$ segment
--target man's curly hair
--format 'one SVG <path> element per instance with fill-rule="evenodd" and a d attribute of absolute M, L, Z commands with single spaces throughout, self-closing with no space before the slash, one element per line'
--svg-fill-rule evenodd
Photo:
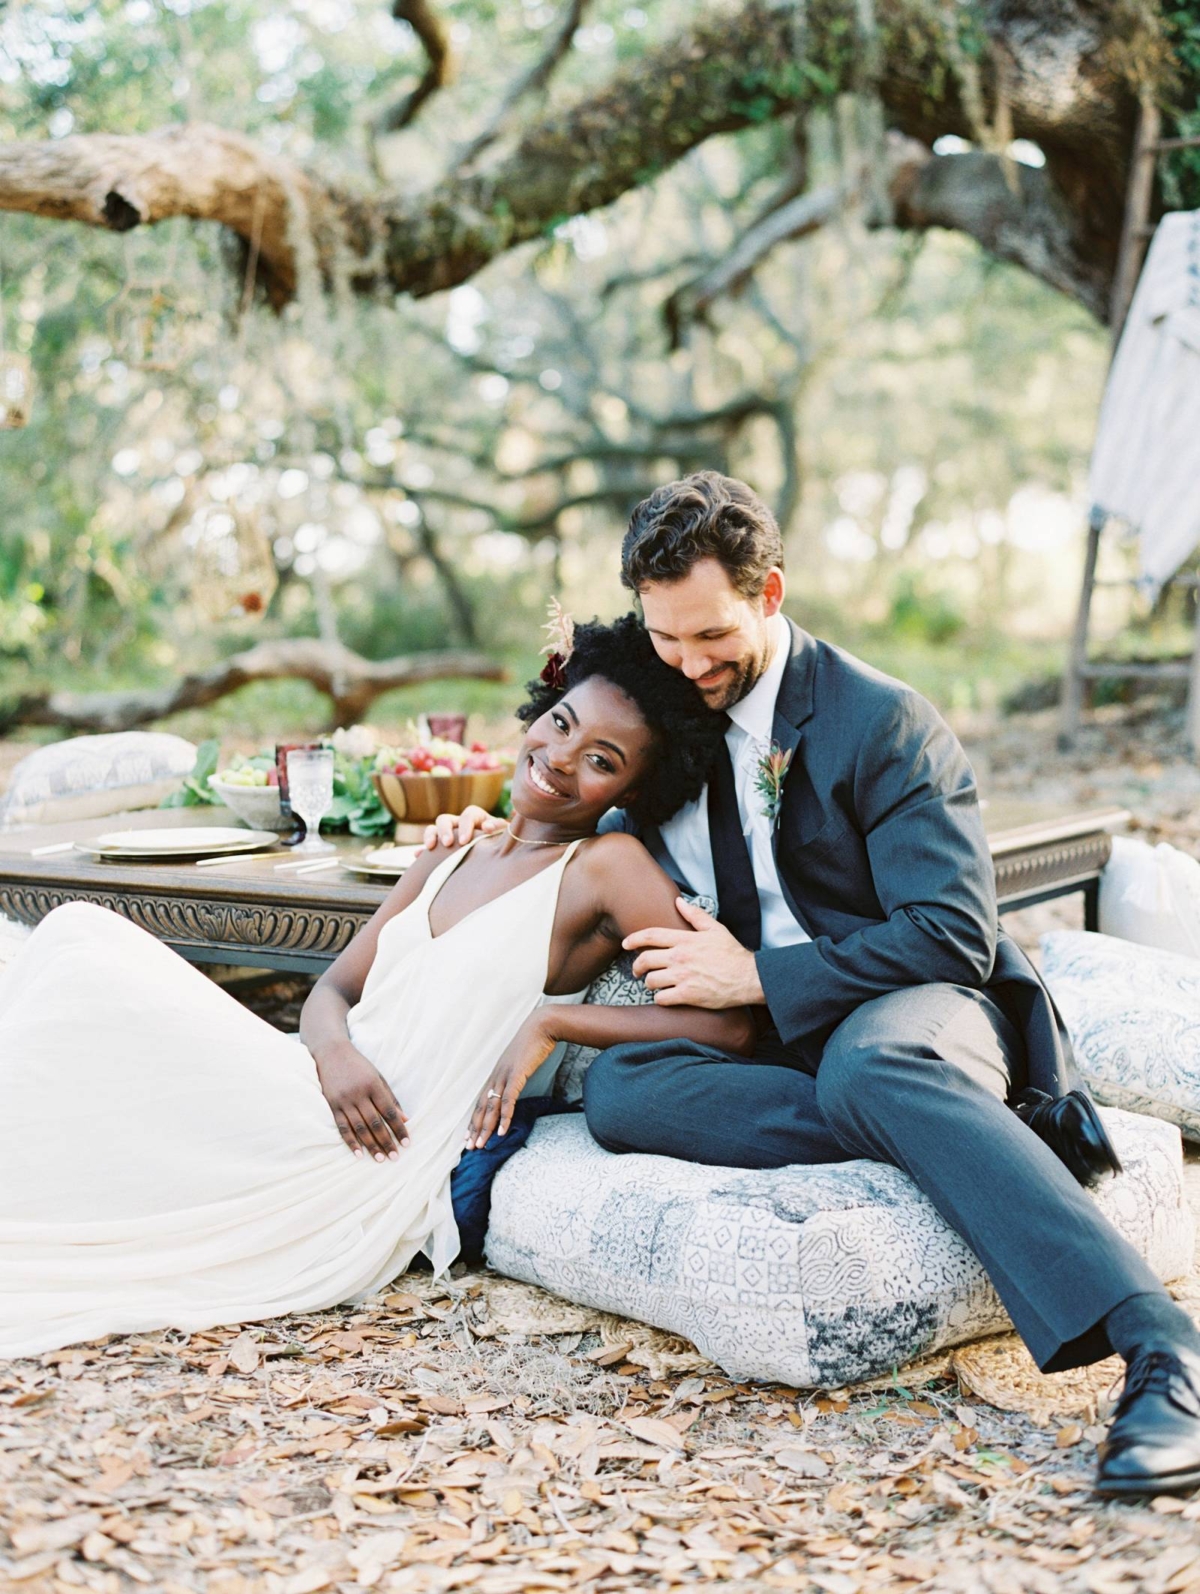
<path fill-rule="evenodd" d="M 636 705 L 654 736 L 656 757 L 650 772 L 626 807 L 640 822 L 661 823 L 699 795 L 707 779 L 717 746 L 724 733 L 723 717 L 708 709 L 696 687 L 681 673 L 663 663 L 639 618 L 632 612 L 607 625 L 597 620 L 575 625 L 573 649 L 562 670 L 563 686 L 552 685 L 540 679 L 527 683 L 528 699 L 517 711 L 518 718 L 527 725 L 543 715 L 573 687 L 598 674 L 618 688 Z"/>

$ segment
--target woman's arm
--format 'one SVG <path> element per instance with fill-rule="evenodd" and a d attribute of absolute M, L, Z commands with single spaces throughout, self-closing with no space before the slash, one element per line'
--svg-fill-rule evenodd
<path fill-rule="evenodd" d="M 636 837 L 618 831 L 600 836 L 588 844 L 578 860 L 580 886 L 589 893 L 594 932 L 566 959 L 555 988 L 580 989 L 604 970 L 621 951 L 624 939 L 636 931 L 661 924 L 689 935 L 694 931 L 679 909 L 679 889 Z M 626 1040 L 686 1039 L 746 1055 L 753 1050 L 756 1030 L 749 1009 L 742 1007 L 721 1010 L 647 1005 L 633 1008 L 587 1008 L 588 1019 L 577 1017 L 585 1010 L 578 1007 L 558 1009 L 566 1025 L 589 1027 L 588 1035 L 564 1034 L 558 1038 L 604 1047 Z M 608 1029 L 592 1028 L 592 1014 L 610 1014 Z"/>
<path fill-rule="evenodd" d="M 529 1016 L 502 1055 L 477 1104 L 467 1136 L 467 1147 L 481 1147 L 496 1129 L 506 1134 L 521 1090 L 560 1040 L 603 1049 L 623 1042 L 686 1039 L 745 1057 L 753 1053 L 757 1033 L 751 1009 L 742 1007 L 717 1010 L 649 1004 L 629 1007 L 572 1004 L 540 1007 Z M 592 981 L 620 951 L 623 938 L 637 929 L 664 924 L 686 931 L 691 928 L 677 908 L 678 889 L 635 837 L 615 832 L 596 839 L 578 856 L 576 884 L 591 894 L 590 908 L 581 910 L 581 923 L 590 921 L 592 929 L 570 951 L 554 983 L 578 989 Z"/>
<path fill-rule="evenodd" d="M 408 1144 L 405 1116 L 388 1084 L 370 1062 L 353 1045 L 348 1034 L 347 1015 L 360 998 L 377 949 L 379 935 L 386 923 L 417 899 L 431 871 L 448 855 L 445 850 L 418 858 L 397 883 L 375 914 L 318 980 L 302 1008 L 299 1037 L 314 1059 L 320 1084 L 343 1140 L 357 1156 L 368 1154 L 379 1160 L 398 1157 L 398 1147 Z"/>

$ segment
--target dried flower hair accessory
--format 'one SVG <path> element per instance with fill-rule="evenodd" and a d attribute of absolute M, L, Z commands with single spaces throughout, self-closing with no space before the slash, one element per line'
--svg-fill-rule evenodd
<path fill-rule="evenodd" d="M 549 638 L 541 651 L 549 656 L 540 674 L 541 683 L 561 692 L 566 686 L 565 665 L 573 650 L 574 638 L 574 621 L 555 596 L 548 603 L 548 618 L 543 628 Z"/>

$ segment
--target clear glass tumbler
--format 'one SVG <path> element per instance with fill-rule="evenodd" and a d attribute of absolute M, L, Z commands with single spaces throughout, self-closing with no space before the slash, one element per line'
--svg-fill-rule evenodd
<path fill-rule="evenodd" d="M 286 754 L 289 794 L 292 809 L 304 822 L 306 831 L 305 840 L 293 849 L 294 855 L 310 856 L 336 851 L 333 844 L 319 838 L 319 822 L 332 804 L 334 757 L 332 749 L 315 749 L 291 750 Z"/>

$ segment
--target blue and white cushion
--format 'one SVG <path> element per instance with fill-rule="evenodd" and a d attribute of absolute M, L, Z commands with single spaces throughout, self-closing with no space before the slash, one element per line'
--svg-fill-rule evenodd
<path fill-rule="evenodd" d="M 1069 1029 L 1079 1069 L 1097 1101 L 1162 1118 L 1178 1126 L 1189 1139 L 1200 1140 L 1200 961 L 1192 957 L 1092 932 L 1054 931 L 1042 937 L 1042 974 Z"/>
<path fill-rule="evenodd" d="M 0 801 L 0 830 L 29 825 L 73 822 L 156 805 L 176 789 L 195 764 L 196 746 L 179 736 L 155 732 L 125 732 L 75 737 L 40 748 L 26 756 L 13 768 L 5 796 Z"/>
<path fill-rule="evenodd" d="M 497 1174 L 485 1252 L 493 1268 L 573 1301 L 641 1320 L 688 1338 L 732 1377 L 766 1379 L 802 1387 L 833 1387 L 883 1374 L 917 1357 L 1011 1326 L 977 1258 L 903 1172 L 869 1161 L 757 1171 L 715 1168 L 657 1156 L 609 1154 L 592 1140 L 579 1114 L 539 1120 L 526 1146 Z M 1184 1197 L 1180 1135 L 1170 1124 L 1110 1111 L 1104 1117 L 1126 1169 L 1095 1197 L 1103 1211 L 1165 1281 L 1185 1274 L 1193 1261 L 1194 1223 Z"/>

